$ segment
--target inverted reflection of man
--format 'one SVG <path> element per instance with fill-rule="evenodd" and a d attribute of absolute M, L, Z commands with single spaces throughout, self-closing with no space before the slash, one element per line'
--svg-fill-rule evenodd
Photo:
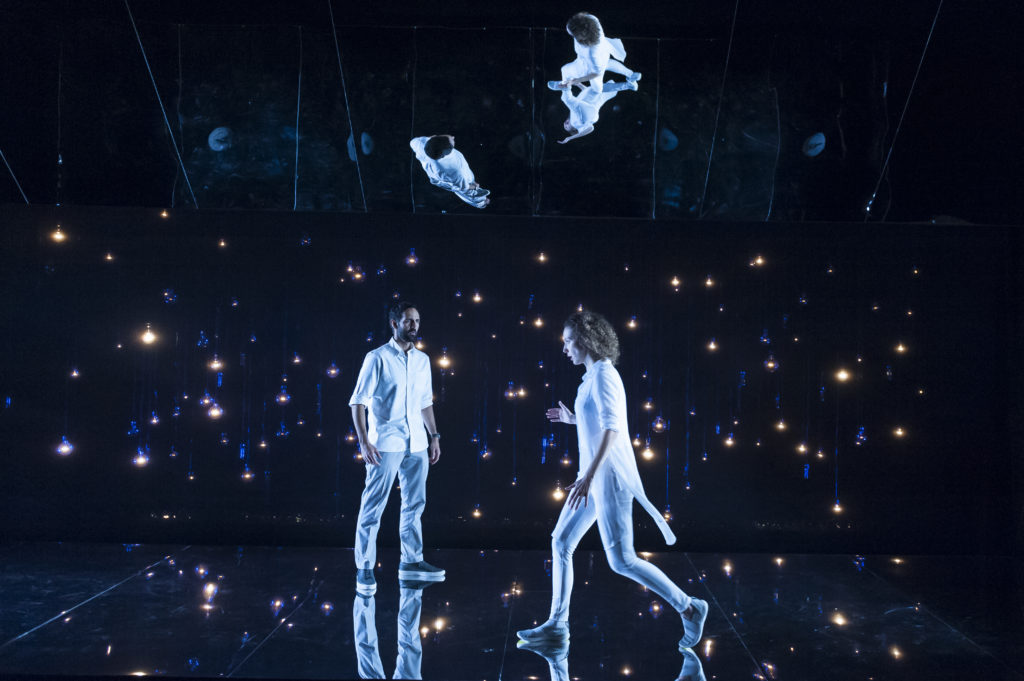
<path fill-rule="evenodd" d="M 569 493 L 552 534 L 552 601 L 549 619 L 536 628 L 516 632 L 520 639 L 531 642 L 564 639 L 569 637 L 568 613 L 573 581 L 572 556 L 582 537 L 596 522 L 610 567 L 614 571 L 635 581 L 661 597 L 681 615 L 684 634 L 678 645 L 691 648 L 701 639 L 708 608 L 706 601 L 690 597 L 653 564 L 638 558 L 634 552 L 632 508 L 635 499 L 655 521 L 668 544 L 675 543 L 675 537 L 664 518 L 646 497 L 628 434 L 626 398 L 623 383 L 613 364 L 619 356 L 619 344 L 614 329 L 604 317 L 584 309 L 571 315 L 563 327 L 563 351 L 574 365 L 584 365 L 586 369 L 575 400 L 575 414 L 562 403 L 546 412 L 550 421 L 577 425 L 580 461 L 580 470 L 576 481 L 565 488 Z"/>
<path fill-rule="evenodd" d="M 591 14 L 581 12 L 572 16 L 567 23 L 566 30 L 573 38 L 577 59 L 562 66 L 560 81 L 548 81 L 548 88 L 555 90 L 565 90 L 576 84 L 587 83 L 590 88 L 598 92 L 602 91 L 605 72 L 610 71 L 627 77 L 628 89 L 637 90 L 636 82 L 641 79 L 641 74 L 630 69 L 622 63 L 626 55 L 621 40 L 606 38 L 599 20 Z"/>
<path fill-rule="evenodd" d="M 480 187 L 463 154 L 454 148 L 455 139 L 452 135 L 445 134 L 426 137 L 417 137 L 410 141 L 410 146 L 432 184 L 453 193 L 464 202 L 477 208 L 485 208 L 490 202 L 489 191 Z"/>
<path fill-rule="evenodd" d="M 420 327 L 420 314 L 411 302 L 394 303 L 388 312 L 392 336 L 388 343 L 370 352 L 365 356 L 350 403 L 353 421 L 366 469 L 366 476 L 357 523 L 354 552 L 357 571 L 356 590 L 367 596 L 377 591 L 373 571 L 376 562 L 376 543 L 381 518 L 396 476 L 399 480 L 401 495 L 400 525 L 401 557 L 398 573 L 399 579 L 444 580 L 444 570 L 424 562 L 421 517 L 425 505 L 426 481 L 429 465 L 437 463 L 440 456 L 439 435 L 432 407 L 432 385 L 429 358 L 414 346 Z"/>
<path fill-rule="evenodd" d="M 397 621 L 398 651 L 393 679 L 421 679 L 422 645 L 419 631 L 422 609 L 423 589 L 435 582 L 421 580 L 417 581 L 400 580 L 400 597 Z M 375 597 L 357 594 L 353 604 L 353 625 L 359 678 L 368 679 L 384 679 L 384 672 L 379 653 L 379 644 L 375 621 Z"/>
<path fill-rule="evenodd" d="M 706 677 L 699 657 L 691 648 L 685 647 L 680 647 L 680 651 L 683 655 L 683 663 L 679 674 L 676 681 L 706 681 Z"/>
<path fill-rule="evenodd" d="M 378 637 L 375 621 L 375 598 L 357 593 L 353 603 L 353 622 L 354 640 L 357 658 L 357 668 L 359 679 L 381 679 L 385 678 L 382 664 L 380 659 Z"/>

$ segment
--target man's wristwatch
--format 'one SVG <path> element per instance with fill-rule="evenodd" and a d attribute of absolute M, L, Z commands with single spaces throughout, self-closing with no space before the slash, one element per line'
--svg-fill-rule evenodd
<path fill-rule="evenodd" d="M 440 440 L 441 436 L 439 432 L 435 433 L 429 434 L 429 437 L 435 439 Z"/>

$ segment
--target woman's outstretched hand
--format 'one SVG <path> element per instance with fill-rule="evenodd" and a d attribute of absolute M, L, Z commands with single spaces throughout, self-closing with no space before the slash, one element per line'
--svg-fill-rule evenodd
<path fill-rule="evenodd" d="M 547 418 L 552 422 L 559 422 L 569 424 L 576 424 L 576 419 L 573 413 L 560 401 L 558 408 L 549 408 L 546 413 Z"/>

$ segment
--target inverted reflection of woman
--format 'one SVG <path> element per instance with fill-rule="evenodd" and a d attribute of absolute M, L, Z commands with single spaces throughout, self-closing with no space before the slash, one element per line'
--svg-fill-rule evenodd
<path fill-rule="evenodd" d="M 599 92 L 603 89 L 603 78 L 606 70 L 626 77 L 631 90 L 637 89 L 636 82 L 641 79 L 641 74 L 630 69 L 622 63 L 626 55 L 621 40 L 606 38 L 599 20 L 591 14 L 581 12 L 572 16 L 567 23 L 566 30 L 574 38 L 574 49 L 577 55 L 575 60 L 562 66 L 561 71 L 562 81 L 548 81 L 548 88 L 555 90 L 565 90 L 576 84 L 589 83 L 589 86 Z"/>
<path fill-rule="evenodd" d="M 560 639 L 569 637 L 568 615 L 573 579 L 572 555 L 582 537 L 596 521 L 610 568 L 656 593 L 680 613 L 685 634 L 679 642 L 680 648 L 693 647 L 701 638 L 709 606 L 705 601 L 688 596 L 657 567 L 637 557 L 633 546 L 632 501 L 637 500 L 657 523 L 667 543 L 672 545 L 676 540 L 666 521 L 645 495 L 628 433 L 625 392 L 622 381 L 613 364 L 619 353 L 618 340 L 610 322 L 589 310 L 570 315 L 563 328 L 563 351 L 574 364 L 586 367 L 574 404 L 575 414 L 562 403 L 546 412 L 549 421 L 577 425 L 580 471 L 576 481 L 566 488 L 569 493 L 552 535 L 552 601 L 549 619 L 536 628 L 516 632 L 521 640 L 528 641 Z"/>

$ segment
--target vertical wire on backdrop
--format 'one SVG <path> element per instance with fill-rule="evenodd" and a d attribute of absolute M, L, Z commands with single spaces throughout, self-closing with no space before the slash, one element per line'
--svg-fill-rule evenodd
<path fill-rule="evenodd" d="M 939 0 L 936 11 L 921 54 L 917 68 L 906 98 L 905 103 L 888 151 L 877 181 L 865 209 L 864 222 L 867 222 L 871 214 L 871 210 L 882 181 L 886 174 L 893 153 L 895 142 L 898 136 L 919 76 L 923 65 L 924 60 L 938 20 L 944 0 Z M 885 215 L 881 218 L 884 222 Z"/>
<path fill-rule="evenodd" d="M 729 40 L 716 111 L 712 135 L 711 144 L 708 155 L 708 161 L 702 195 L 699 205 L 698 215 L 702 219 L 704 215 L 704 205 L 706 199 L 711 167 L 715 145 L 725 87 L 738 12 L 739 0 L 736 0 L 734 10 L 730 32 Z"/>
<path fill-rule="evenodd" d="M 766 222 L 769 220 L 773 207 L 776 179 L 781 149 L 781 119 L 777 87 L 771 87 L 774 100 L 777 124 L 777 146 L 771 179 L 769 205 L 764 221 Z"/>
<path fill-rule="evenodd" d="M 62 206 L 63 186 L 62 130 L 62 89 L 64 53 L 63 30 L 61 30 L 58 60 L 57 85 L 57 96 L 56 100 L 57 114 L 57 130 L 56 149 L 57 153 L 56 162 L 56 187 L 55 206 Z"/>
<path fill-rule="evenodd" d="M 363 180 L 360 167 L 358 149 L 355 144 L 355 131 L 352 120 L 350 103 L 349 101 L 340 50 L 332 4 L 332 0 L 327 0 L 331 23 L 332 31 L 338 64 L 346 110 L 346 112 L 355 151 L 354 156 L 359 183 L 364 212 L 368 211 Z"/>
<path fill-rule="evenodd" d="M 656 90 L 655 113 L 655 119 L 653 129 L 652 181 L 652 190 L 651 219 L 656 219 L 657 193 L 657 158 L 659 127 L 660 103 L 660 52 L 661 40 L 659 37 L 656 42 L 656 61 L 655 84 Z"/>
<path fill-rule="evenodd" d="M 181 114 L 181 104 L 183 93 L 183 73 L 182 60 L 181 37 L 181 24 L 177 24 L 177 29 L 176 33 L 177 41 L 177 53 L 178 75 L 177 81 L 178 87 L 178 96 L 176 102 L 176 111 L 179 130 L 179 139 L 184 139 L 183 124 L 183 120 Z M 172 184 L 172 191 L 170 199 L 170 204 L 172 208 L 176 205 L 176 195 L 178 180 L 178 173 L 176 172 L 174 181 Z"/>
<path fill-rule="evenodd" d="M 294 171 L 293 194 L 293 211 L 297 209 L 297 194 L 299 174 L 299 161 L 300 127 L 301 96 L 303 61 L 303 41 L 302 26 L 298 26 L 299 50 L 299 58 L 297 88 L 296 116 L 295 129 L 295 152 Z"/>
<path fill-rule="evenodd" d="M 533 29 L 531 26 L 528 30 L 528 37 L 530 60 L 530 100 L 531 112 L 529 133 L 526 138 L 530 148 L 530 204 L 531 216 L 536 216 L 537 208 L 535 200 L 536 192 L 535 142 L 534 137 L 537 129 L 536 120 L 536 73 L 535 52 L 533 42 Z"/>
<path fill-rule="evenodd" d="M 198 204 L 195 195 L 182 159 L 178 143 L 175 138 L 161 97 L 142 41 L 133 16 L 128 0 L 124 0 L 126 9 L 150 78 L 171 142 L 194 204 L 198 210 Z"/>
<path fill-rule="evenodd" d="M 415 114 L 416 88 L 418 61 L 418 50 L 417 39 L 418 37 L 417 26 L 412 26 L 412 45 L 413 53 L 410 84 L 411 91 L 410 102 L 410 131 L 409 136 L 410 140 L 415 139 Z M 409 162 L 410 171 L 409 176 L 410 199 L 413 213 L 417 212 L 416 211 L 414 184 L 414 177 L 416 166 L 416 159 L 414 155 Z"/>

